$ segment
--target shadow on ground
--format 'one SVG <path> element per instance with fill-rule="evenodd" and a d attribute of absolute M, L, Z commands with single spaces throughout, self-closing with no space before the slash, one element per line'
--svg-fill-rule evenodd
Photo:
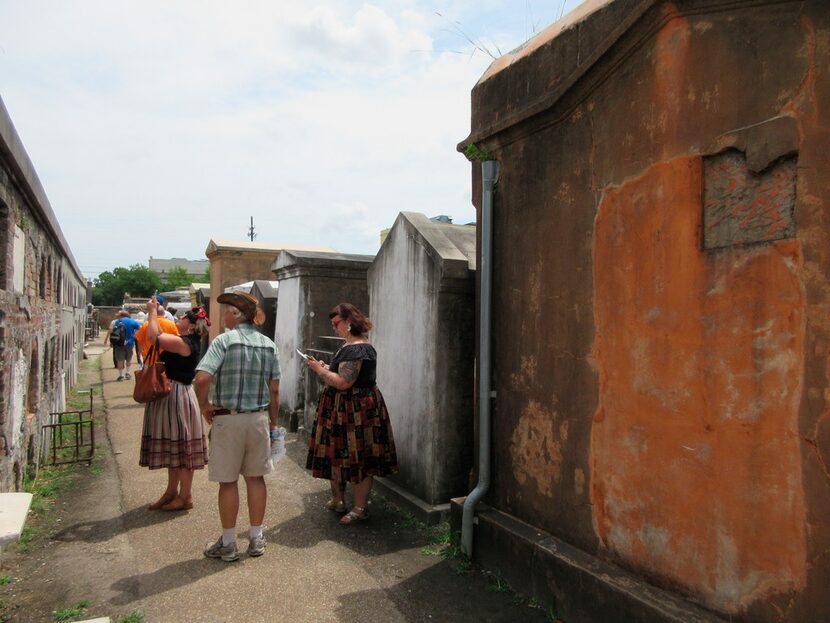
<path fill-rule="evenodd" d="M 201 557 L 195 558 L 171 564 L 156 570 L 150 573 L 138 574 L 122 578 L 111 585 L 111 589 L 119 593 L 110 599 L 110 603 L 117 606 L 124 606 L 140 599 L 160 593 L 167 592 L 186 585 L 192 584 L 200 579 L 226 571 L 230 571 L 231 567 L 225 564 L 217 564 L 218 561 Z"/>
<path fill-rule="evenodd" d="M 448 561 L 443 561 L 384 590 L 376 589 L 351 593 L 340 598 L 340 606 L 336 611 L 339 620 L 344 621 L 354 620 L 355 614 L 365 611 L 365 604 L 377 600 L 373 593 L 382 593 L 393 602 L 406 621 L 413 623 L 444 621 L 474 621 L 478 623 L 550 623 L 551 619 L 544 610 L 528 606 L 522 599 L 503 588 L 496 591 L 486 577 L 478 572 L 459 574 Z"/>
<path fill-rule="evenodd" d="M 163 523 L 176 518 L 174 513 L 161 513 L 148 510 L 146 506 L 139 506 L 121 515 L 107 519 L 77 523 L 61 530 L 52 536 L 53 540 L 68 542 L 81 541 L 91 543 L 107 541 L 117 534 L 122 534 L 130 530 Z"/>

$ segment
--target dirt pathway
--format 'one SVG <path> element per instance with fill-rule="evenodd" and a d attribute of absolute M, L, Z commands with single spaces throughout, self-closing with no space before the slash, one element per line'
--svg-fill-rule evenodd
<path fill-rule="evenodd" d="M 53 610 L 89 601 L 86 617 L 110 616 L 114 623 L 138 610 L 147 622 L 289 621 L 294 622 L 356 621 L 409 622 L 433 621 L 546 622 L 545 612 L 525 606 L 501 584 L 476 571 L 465 572 L 461 562 L 426 553 L 437 532 L 422 527 L 377 496 L 372 496 L 371 521 L 347 528 L 337 525 L 337 516 L 324 510 L 328 483 L 311 478 L 304 468 L 304 448 L 290 435 L 287 443 L 288 455 L 267 478 L 269 497 L 266 516 L 268 549 L 262 558 L 243 557 L 231 564 L 202 557 L 202 547 L 219 536 L 215 485 L 207 481 L 206 472 L 198 472 L 194 481 L 195 508 L 187 512 L 173 513 L 146 510 L 147 503 L 156 499 L 164 487 L 165 473 L 138 468 L 138 451 L 143 409 L 131 400 L 132 382 L 118 382 L 105 354 L 103 371 L 86 369 L 80 385 L 103 387 L 107 434 L 100 461 L 92 468 L 80 468 L 76 486 L 61 497 L 52 514 L 54 521 L 50 535 L 33 543 L 27 553 L 10 553 L 3 558 L 1 575 L 11 576 L 11 583 L 0 587 L 0 621 L 37 622 L 53 621 Z M 244 487 L 239 525 L 240 550 L 247 548 Z"/>

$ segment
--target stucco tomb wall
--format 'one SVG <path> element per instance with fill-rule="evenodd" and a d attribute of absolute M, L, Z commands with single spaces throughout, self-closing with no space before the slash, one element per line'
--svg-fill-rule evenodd
<path fill-rule="evenodd" d="M 307 367 L 295 350 L 324 349 L 330 346 L 320 337 L 333 335 L 328 313 L 337 303 L 350 302 L 368 314 L 368 292 L 365 275 L 374 256 L 318 252 L 299 252 L 282 251 L 272 266 L 273 274 L 280 283 L 280 302 L 277 309 L 276 330 L 276 341 L 280 350 L 283 373 L 280 396 L 281 410 L 289 415 L 292 426 L 301 425 L 310 433 L 316 406 L 306 404 L 307 383 L 320 383 L 317 376 L 307 374 Z"/>
<path fill-rule="evenodd" d="M 819 1 L 649 1 L 585 2 L 577 20 L 556 25 L 487 73 L 473 91 L 473 129 L 468 141 L 493 152 L 501 165 L 494 221 L 493 326 L 513 328 L 494 331 L 493 485 L 486 501 L 496 508 L 740 621 L 812 621 L 830 619 L 828 498 L 830 303 L 829 177 L 830 5 Z"/>
<path fill-rule="evenodd" d="M 473 449 L 472 435 L 474 348 L 474 271 L 467 256 L 447 238 L 447 233 L 461 230 L 469 242 L 472 256 L 475 230 L 461 226 L 436 224 L 419 213 L 400 213 L 369 272 L 373 341 L 379 353 L 378 382 L 390 412 L 401 471 L 392 480 L 430 505 L 447 504 L 450 498 L 467 492 Z"/>

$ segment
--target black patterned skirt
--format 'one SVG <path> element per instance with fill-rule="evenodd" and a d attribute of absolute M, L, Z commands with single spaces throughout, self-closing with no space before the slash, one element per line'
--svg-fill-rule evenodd
<path fill-rule="evenodd" d="M 342 392 L 328 386 L 321 396 L 310 438 L 306 467 L 311 470 L 314 477 L 326 479 L 341 483 L 359 483 L 368 476 L 384 476 L 398 472 L 398 466 L 395 445 L 387 408 L 379 390 L 376 386 L 372 388 L 351 388 Z"/>

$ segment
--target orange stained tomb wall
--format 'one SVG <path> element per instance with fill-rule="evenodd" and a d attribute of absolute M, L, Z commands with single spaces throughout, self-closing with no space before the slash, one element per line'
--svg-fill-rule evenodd
<path fill-rule="evenodd" d="M 692 156 L 655 164 L 639 177 L 607 191 L 597 213 L 593 243 L 595 327 L 594 356 L 600 379 L 600 398 L 592 429 L 592 490 L 596 528 L 604 547 L 628 566 L 701 596 L 709 607 L 735 613 L 765 595 L 803 589 L 806 577 L 805 513 L 797 417 L 802 390 L 805 298 L 801 282 L 802 260 L 800 243 L 793 239 L 703 252 L 701 246 L 702 162 Z"/>

